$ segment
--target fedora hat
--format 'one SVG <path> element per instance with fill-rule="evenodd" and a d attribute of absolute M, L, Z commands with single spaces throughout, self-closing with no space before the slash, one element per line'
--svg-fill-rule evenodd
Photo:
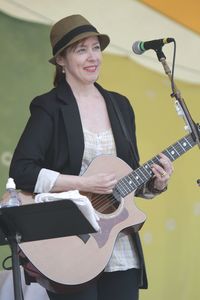
<path fill-rule="evenodd" d="M 56 60 L 55 58 L 62 50 L 76 42 L 82 39 L 92 36 L 97 36 L 99 39 L 101 50 L 104 50 L 108 45 L 111 39 L 107 35 L 99 33 L 95 27 L 86 19 L 80 15 L 71 15 L 60 20 L 56 23 L 53 26 L 50 33 L 50 40 L 52 48 L 53 57 L 48 61 L 53 64 L 56 64 Z"/>

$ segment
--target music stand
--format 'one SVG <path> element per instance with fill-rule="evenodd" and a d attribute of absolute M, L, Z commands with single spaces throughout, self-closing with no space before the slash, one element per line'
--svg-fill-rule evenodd
<path fill-rule="evenodd" d="M 95 230 L 73 202 L 67 199 L 60 200 L 49 202 L 29 204 L 16 207 L 0 208 L 0 245 L 10 245 L 12 256 L 12 266 L 13 280 L 15 300 L 23 300 L 21 280 L 20 266 L 18 252 L 18 244 L 21 242 L 25 242 L 55 238 L 73 235 L 80 235 L 84 239 L 89 237 L 89 233 L 95 232 Z"/>

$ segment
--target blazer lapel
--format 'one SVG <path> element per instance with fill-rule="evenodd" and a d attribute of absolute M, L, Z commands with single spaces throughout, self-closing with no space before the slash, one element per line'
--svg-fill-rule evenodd
<path fill-rule="evenodd" d="M 79 111 L 77 103 L 70 87 L 65 80 L 59 86 L 57 90 L 57 94 L 59 99 L 64 103 L 61 106 L 61 111 L 63 118 L 68 142 L 70 162 L 71 167 L 70 168 L 74 174 L 79 174 L 81 166 L 84 149 L 84 142 L 83 131 Z"/>
<path fill-rule="evenodd" d="M 96 83 L 95 85 L 103 96 L 105 100 L 109 117 L 113 134 L 115 142 L 117 154 L 117 156 L 121 158 L 127 162 L 128 164 L 129 158 L 129 144 L 124 136 L 123 132 L 114 108 L 112 103 L 110 99 L 109 93 Z"/>

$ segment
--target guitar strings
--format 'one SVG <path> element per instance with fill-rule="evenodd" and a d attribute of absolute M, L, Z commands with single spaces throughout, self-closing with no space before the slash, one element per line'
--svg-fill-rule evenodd
<path fill-rule="evenodd" d="M 92 197 L 92 203 L 95 209 L 100 210 L 102 211 L 100 212 L 103 212 L 108 209 L 112 207 L 113 207 L 114 204 L 118 204 L 119 203 L 112 194 L 108 194 L 108 195 L 103 194 L 101 195 L 100 194 L 96 195 L 93 199 Z"/>
<path fill-rule="evenodd" d="M 115 199 L 113 199 L 112 195 L 106 195 L 105 197 L 105 194 L 99 195 L 100 194 L 96 195 L 93 199 L 92 197 L 92 204 L 94 204 L 95 208 L 99 209 L 103 207 L 105 204 L 105 200 L 109 200 L 109 202 L 107 202 L 108 207 L 113 204 L 115 203 Z"/>
<path fill-rule="evenodd" d="M 95 209 L 100 210 L 103 212 L 108 209 L 111 208 L 117 204 L 117 208 L 119 205 L 120 201 L 112 194 L 96 194 L 92 199 L 92 205 L 93 205 Z M 123 187 L 123 192 L 126 196 L 127 191 L 129 191 L 129 190 L 128 186 L 119 180 L 116 186 L 115 187 L 117 192 L 121 199 L 121 196 L 118 191 L 118 190 L 122 190 Z"/>

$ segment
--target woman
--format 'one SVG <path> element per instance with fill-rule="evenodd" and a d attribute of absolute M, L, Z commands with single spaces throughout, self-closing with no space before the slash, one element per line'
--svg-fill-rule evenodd
<path fill-rule="evenodd" d="M 10 176 L 14 178 L 18 188 L 23 190 L 37 193 L 50 192 L 60 192 L 72 190 L 102 194 L 111 194 L 117 182 L 116 173 L 102 172 L 88 176 L 81 176 L 95 157 L 104 154 L 117 156 L 127 163 L 132 169 L 139 167 L 139 160 L 136 141 L 135 131 L 134 112 L 128 100 L 123 96 L 106 90 L 96 83 L 99 75 L 102 58 L 102 52 L 109 43 L 109 37 L 100 33 L 84 18 L 80 15 L 73 15 L 65 18 L 56 23 L 52 28 L 50 37 L 54 56 L 49 61 L 56 66 L 56 73 L 54 82 L 55 88 L 49 92 L 34 99 L 30 106 L 31 115 L 23 134 L 15 150 L 10 169 Z M 139 288 L 147 288 L 147 283 L 142 251 L 138 234 L 130 233 L 130 230 L 123 230 L 118 236 L 110 259 L 101 276 L 87 287 L 77 292 L 63 294 L 47 291 L 50 300 L 66 300 L 79 299 L 96 300 L 119 299 L 134 300 L 138 299 Z M 146 198 L 150 198 L 166 190 L 167 184 L 173 170 L 171 161 L 161 152 L 159 164 L 152 165 L 153 175 L 149 181 L 137 190 L 136 194 Z M 131 142 L 125 136 L 114 106 L 118 107 Z"/>

